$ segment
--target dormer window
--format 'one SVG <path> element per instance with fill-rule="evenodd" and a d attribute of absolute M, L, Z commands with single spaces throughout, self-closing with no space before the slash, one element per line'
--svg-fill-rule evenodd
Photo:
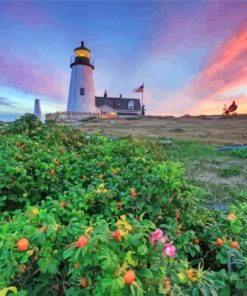
<path fill-rule="evenodd" d="M 128 103 L 128 109 L 130 110 L 134 110 L 134 101 L 132 100 L 131 99 Z"/>

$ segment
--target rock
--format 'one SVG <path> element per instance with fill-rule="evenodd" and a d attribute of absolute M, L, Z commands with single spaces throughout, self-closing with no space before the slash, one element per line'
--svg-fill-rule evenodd
<path fill-rule="evenodd" d="M 168 146 L 172 145 L 172 141 L 170 140 L 162 140 L 159 142 L 163 145 L 168 145 Z"/>
<path fill-rule="evenodd" d="M 170 129 L 169 132 L 173 132 L 180 133 L 186 132 L 184 130 L 178 127 L 176 128 Z"/>
<path fill-rule="evenodd" d="M 218 148 L 219 151 L 223 151 L 236 150 L 243 149 L 247 149 L 247 145 L 239 144 L 235 144 L 231 145 L 225 145 Z"/>

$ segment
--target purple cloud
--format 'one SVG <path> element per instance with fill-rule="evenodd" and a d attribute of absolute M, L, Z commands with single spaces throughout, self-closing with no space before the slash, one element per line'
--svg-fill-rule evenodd
<path fill-rule="evenodd" d="M 54 101 L 65 102 L 67 98 L 67 91 L 68 87 L 67 82 L 68 81 L 67 76 L 70 73 L 65 73 L 59 69 L 51 65 L 49 61 L 42 60 L 36 55 L 35 61 L 25 61 L 24 57 L 7 56 L 3 53 L 0 52 L 0 83 L 4 86 L 12 87 L 18 90 L 33 94 L 40 97 L 47 96 L 54 100 Z"/>
<path fill-rule="evenodd" d="M 2 10 L 4 18 L 15 21 L 15 23 L 20 23 L 30 25 L 35 27 L 44 26 L 46 23 L 45 17 L 41 12 L 38 7 L 38 3 L 32 2 L 12 1 L 14 2 L 9 2 L 3 3 L 3 7 Z"/>

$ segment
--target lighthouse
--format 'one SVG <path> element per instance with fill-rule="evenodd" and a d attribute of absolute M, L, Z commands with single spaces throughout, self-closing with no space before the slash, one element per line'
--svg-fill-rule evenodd
<path fill-rule="evenodd" d="M 71 70 L 71 75 L 69 91 L 67 107 L 67 111 L 74 112 L 85 112 L 96 113 L 98 108 L 95 105 L 95 91 L 94 87 L 93 74 L 94 66 L 91 62 L 90 57 L 91 51 L 84 46 L 83 40 L 80 47 L 74 49 L 74 56 L 73 56 L 70 64 Z"/>
<path fill-rule="evenodd" d="M 34 110 L 34 114 L 37 118 L 41 120 L 41 114 L 40 101 L 39 99 L 35 99 Z"/>

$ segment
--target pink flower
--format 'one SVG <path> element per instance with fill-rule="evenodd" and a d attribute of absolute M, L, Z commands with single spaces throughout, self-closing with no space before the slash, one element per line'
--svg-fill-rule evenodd
<path fill-rule="evenodd" d="M 169 243 L 164 245 L 164 254 L 169 257 L 173 257 L 174 259 L 175 255 L 176 248 L 173 244 L 172 246 L 173 241 Z"/>
<path fill-rule="evenodd" d="M 158 240 L 162 242 L 163 243 L 168 240 L 168 239 L 167 235 L 166 237 L 163 237 L 163 232 L 162 230 L 158 228 L 156 231 L 151 234 L 150 239 L 151 245 L 154 246 L 156 241 Z"/>
<path fill-rule="evenodd" d="M 151 233 L 150 240 L 152 246 L 154 246 L 156 241 L 162 239 L 163 237 L 163 232 L 162 230 L 158 228 L 155 232 Z"/>
<path fill-rule="evenodd" d="M 164 243 L 169 240 L 168 236 L 164 236 L 166 237 L 162 237 L 162 238 L 158 240 L 161 241 L 163 243 Z"/>

